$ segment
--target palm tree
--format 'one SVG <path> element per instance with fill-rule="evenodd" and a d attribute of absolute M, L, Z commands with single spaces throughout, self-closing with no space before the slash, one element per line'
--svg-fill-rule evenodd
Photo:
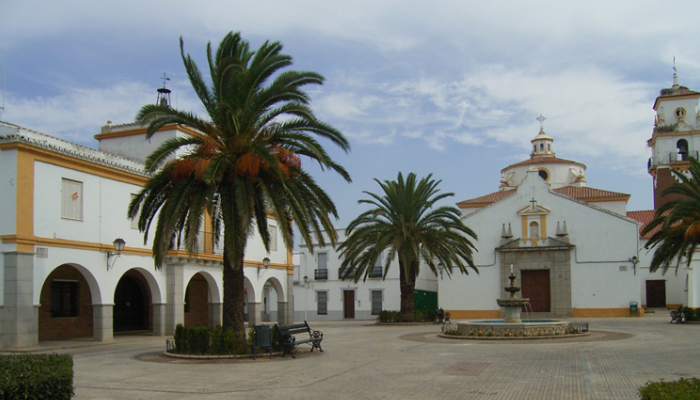
<path fill-rule="evenodd" d="M 678 196 L 664 204 L 656 210 L 654 219 L 642 230 L 642 235 L 655 231 L 645 246 L 646 249 L 656 248 L 649 268 L 653 272 L 662 267 L 665 273 L 672 264 L 676 269 L 684 260 L 689 263 L 700 241 L 700 163 L 696 158 L 689 158 L 690 165 L 688 170 L 690 177 L 683 173 L 671 170 L 679 182 L 675 182 L 662 192 L 662 196 Z"/>
<path fill-rule="evenodd" d="M 417 182 L 416 174 L 410 173 L 405 180 L 400 172 L 396 181 L 376 181 L 385 193 L 381 196 L 370 192 L 365 192 L 371 199 L 363 199 L 358 203 L 371 204 L 373 208 L 359 215 L 347 228 L 347 238 L 338 248 L 343 259 L 341 266 L 341 275 L 344 279 L 351 278 L 356 282 L 368 277 L 383 251 L 388 250 L 384 271 L 384 279 L 389 269 L 391 261 L 398 257 L 400 273 L 401 313 L 414 313 L 414 296 L 415 282 L 419 272 L 421 257 L 436 276 L 440 267 L 445 266 L 444 271 L 450 276 L 455 265 L 461 273 L 468 273 L 468 267 L 479 273 L 472 260 L 472 251 L 474 247 L 469 238 L 477 239 L 477 235 L 460 221 L 460 210 L 454 207 L 434 207 L 437 202 L 454 193 L 439 193 L 437 186 L 442 182 L 433 180 L 431 174 Z"/>
<path fill-rule="evenodd" d="M 191 56 L 184 54 L 184 40 L 180 39 L 181 55 L 190 81 L 206 112 L 207 119 L 163 105 L 145 105 L 138 114 L 137 121 L 148 124 L 147 138 L 152 137 L 160 128 L 173 123 L 192 128 L 201 133 L 167 140 L 147 158 L 145 167 L 153 176 L 131 203 L 128 214 L 132 218 L 139 215 L 138 225 L 147 240 L 151 223 L 157 221 L 152 245 L 156 268 L 161 268 L 167 252 L 176 243 L 196 252 L 196 237 L 202 226 L 205 213 L 211 216 L 215 244 L 223 237 L 223 329 L 232 329 L 244 334 L 244 253 L 247 241 L 255 228 L 260 235 L 265 248 L 269 252 L 270 236 L 267 219 L 269 213 L 277 220 L 286 248 L 291 249 L 293 245 L 292 221 L 296 221 L 300 235 L 310 244 L 312 234 L 324 245 L 320 231 L 330 232 L 329 239 L 334 245 L 336 237 L 331 218 L 337 216 L 335 205 L 327 194 L 301 166 L 302 157 L 317 162 L 322 168 L 337 172 L 349 183 L 350 177 L 343 167 L 335 163 L 315 137 L 325 138 L 348 153 L 349 144 L 344 136 L 331 126 L 317 119 L 309 106 L 310 98 L 301 88 L 306 85 L 323 83 L 323 77 L 315 72 L 281 71 L 292 64 L 292 57 L 283 53 L 280 42 L 264 42 L 257 51 L 249 51 L 249 44 L 236 32 L 225 35 L 214 55 L 209 42 L 207 52 L 212 84 L 208 87 Z"/>

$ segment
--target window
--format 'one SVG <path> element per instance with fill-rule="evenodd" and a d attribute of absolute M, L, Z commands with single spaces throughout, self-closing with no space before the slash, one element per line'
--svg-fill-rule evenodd
<path fill-rule="evenodd" d="M 53 318 L 70 317 L 77 317 L 78 313 L 78 281 L 64 281 L 54 280 L 51 284 L 51 313 Z"/>
<path fill-rule="evenodd" d="M 318 253 L 317 258 L 317 268 L 315 272 L 315 280 L 324 280 L 328 279 L 327 260 L 327 253 Z"/>
<path fill-rule="evenodd" d="M 382 290 L 371 290 L 371 315 L 379 315 L 382 310 L 383 292 Z"/>
<path fill-rule="evenodd" d="M 138 229 L 138 225 L 139 215 L 136 216 L 130 220 L 131 222 L 131 228 L 134 229 Z M 137 196 L 136 194 L 131 194 L 131 201 L 133 201 Z"/>
<path fill-rule="evenodd" d="M 383 276 L 382 263 L 382 256 L 378 257 L 369 276 L 371 278 L 376 278 L 381 277 Z"/>
<path fill-rule="evenodd" d="M 540 143 L 540 152 L 544 152 L 544 144 L 542 143 Z"/>
<path fill-rule="evenodd" d="M 270 225 L 269 227 L 270 239 L 270 250 L 272 251 L 276 251 L 277 249 L 277 226 Z"/>
<path fill-rule="evenodd" d="M 688 152 L 688 144 L 687 140 L 683 139 L 679 139 L 681 140 L 678 140 L 676 145 L 678 150 L 678 153 L 683 161 L 687 160 Z"/>
<path fill-rule="evenodd" d="M 328 292 L 326 291 L 318 291 L 317 294 L 317 314 L 320 315 L 327 315 L 327 310 Z"/>
<path fill-rule="evenodd" d="M 63 178 L 62 181 L 62 191 L 61 218 L 82 221 L 83 217 L 83 191 L 82 182 L 75 181 Z"/>

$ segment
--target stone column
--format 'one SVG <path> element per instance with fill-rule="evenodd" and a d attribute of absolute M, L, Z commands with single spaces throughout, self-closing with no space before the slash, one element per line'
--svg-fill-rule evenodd
<path fill-rule="evenodd" d="M 282 325 L 286 325 L 289 324 L 287 320 L 287 302 L 278 301 L 277 306 L 277 323 Z"/>
<path fill-rule="evenodd" d="M 166 303 L 152 303 L 153 328 L 153 334 L 155 335 L 162 336 L 166 335 Z"/>
<path fill-rule="evenodd" d="M 210 326 L 213 327 L 218 325 L 222 325 L 223 321 L 223 308 L 222 303 L 209 303 L 209 316 Z"/>
<path fill-rule="evenodd" d="M 38 345 L 38 308 L 33 305 L 33 269 L 34 253 L 14 251 L 3 253 L 4 265 L 4 303 L 0 316 L 0 349 L 13 349 Z"/>
<path fill-rule="evenodd" d="M 292 273 L 287 275 L 287 291 L 286 289 L 287 294 L 285 314 L 285 324 L 294 324 L 294 316 L 295 312 L 294 305 L 294 282 L 293 269 Z"/>
<path fill-rule="evenodd" d="M 113 340 L 113 312 L 114 304 L 93 304 L 93 338 L 98 341 L 108 342 Z"/>
<path fill-rule="evenodd" d="M 260 324 L 262 320 L 261 309 L 261 302 L 248 302 L 248 323 L 250 327 Z"/>
<path fill-rule="evenodd" d="M 184 302 L 183 265 L 180 263 L 172 263 L 168 262 L 165 266 L 167 270 L 166 277 L 167 293 L 166 297 L 167 301 L 166 305 L 165 326 L 165 335 L 174 335 L 176 325 L 180 324 L 184 324 Z"/>

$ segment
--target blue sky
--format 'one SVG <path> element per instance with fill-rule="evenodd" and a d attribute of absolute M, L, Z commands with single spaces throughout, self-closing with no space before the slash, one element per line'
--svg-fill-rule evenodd
<path fill-rule="evenodd" d="M 652 182 L 646 170 L 653 119 L 653 103 L 661 88 L 671 87 L 674 55 L 680 84 L 700 92 L 700 54 L 697 50 L 699 3 L 688 1 L 569 2 L 555 1 L 362 1 L 345 2 L 311 1 L 159 1 L 65 1 L 3 0 L 0 4 L 0 62 L 6 64 L 6 96 L 3 120 L 54 136 L 95 147 L 93 136 L 108 119 L 115 123 L 131 122 L 142 104 L 154 102 L 163 72 L 169 74 L 173 103 L 180 109 L 203 111 L 187 81 L 179 54 L 179 36 L 184 37 L 185 49 L 204 69 L 206 42 L 216 45 L 228 31 L 240 31 L 255 49 L 266 39 L 281 41 L 295 61 L 294 69 L 318 71 L 328 79 L 322 87 L 309 88 L 317 116 L 340 129 L 351 140 L 352 152 L 347 155 L 331 147 L 332 154 L 352 174 L 353 184 L 346 184 L 340 177 L 310 168 L 334 198 L 341 214 L 337 226 L 343 227 L 364 208 L 356 204 L 365 191 L 380 191 L 373 179 L 394 179 L 399 171 L 442 179 L 441 190 L 455 193 L 451 203 L 497 191 L 502 168 L 529 157 L 530 141 L 539 131 L 538 115 L 545 115 L 544 130 L 553 137 L 556 156 L 587 164 L 587 186 L 632 194 L 628 210 L 652 209 Z"/>

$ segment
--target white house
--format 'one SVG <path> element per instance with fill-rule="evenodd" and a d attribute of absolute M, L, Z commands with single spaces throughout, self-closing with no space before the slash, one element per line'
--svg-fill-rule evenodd
<path fill-rule="evenodd" d="M 294 288 L 294 300 L 295 320 L 324 320 L 369 319 L 375 318 L 383 310 L 400 310 L 400 294 L 398 260 L 392 261 L 385 280 L 384 272 L 385 255 L 379 260 L 368 278 L 355 283 L 351 280 L 342 280 L 339 273 L 341 262 L 338 251 L 329 245 L 320 247 L 315 242 L 313 255 L 307 244 L 302 241 L 299 254 L 294 255 L 299 258 L 293 276 Z M 416 282 L 416 296 L 418 304 L 425 304 L 429 308 L 437 308 L 437 279 L 427 268 L 423 268 Z M 346 237 L 344 229 L 338 229 L 338 245 L 342 244 Z"/>
<path fill-rule="evenodd" d="M 126 218 L 128 204 L 149 178 L 144 172 L 144 158 L 166 138 L 194 133 L 180 126 L 167 126 L 150 141 L 145 140 L 145 127 L 134 124 L 106 126 L 95 137 L 99 142 L 99 151 L 4 122 L 0 122 L 0 210 L 0 275 L 4 284 L 0 287 L 0 349 L 11 349 L 36 345 L 39 340 L 89 336 L 102 341 L 110 340 L 117 331 L 148 331 L 160 335 L 172 334 L 176 325 L 213 326 L 222 322 L 222 249 L 214 245 L 211 232 L 200 232 L 198 253 L 192 256 L 178 248 L 170 251 L 163 269 L 154 269 L 150 243 L 144 244 L 143 236 L 136 228 L 135 221 Z M 269 220 L 273 234 L 272 251 L 267 253 L 257 235 L 249 239 L 245 262 L 245 285 L 249 323 L 254 324 L 264 320 L 292 321 L 293 305 L 291 301 L 293 265 L 292 254 L 285 249 L 274 220 Z M 118 254 L 112 242 L 127 244 Z"/>

